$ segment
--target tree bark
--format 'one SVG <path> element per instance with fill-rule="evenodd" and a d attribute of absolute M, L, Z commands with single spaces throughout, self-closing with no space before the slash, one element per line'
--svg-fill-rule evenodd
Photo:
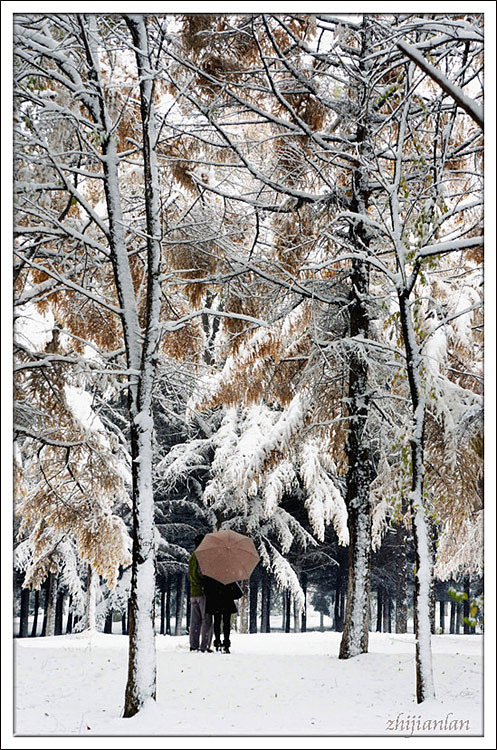
<path fill-rule="evenodd" d="M 271 588 L 269 575 L 266 570 L 263 570 L 261 584 L 261 633 L 270 633 L 270 617 L 271 597 L 270 590 Z"/>

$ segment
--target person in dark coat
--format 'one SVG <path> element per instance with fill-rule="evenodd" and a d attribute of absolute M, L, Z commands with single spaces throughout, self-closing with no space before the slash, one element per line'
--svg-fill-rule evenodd
<path fill-rule="evenodd" d="M 226 653 L 230 653 L 230 635 L 231 615 L 237 612 L 237 608 L 234 602 L 234 597 L 238 595 L 235 590 L 239 587 L 235 584 L 225 584 L 206 576 L 204 578 L 204 587 L 206 594 L 206 612 L 213 615 L 214 635 L 214 645 L 217 651 L 222 649 Z M 223 641 L 221 641 L 221 624 L 223 633 Z"/>

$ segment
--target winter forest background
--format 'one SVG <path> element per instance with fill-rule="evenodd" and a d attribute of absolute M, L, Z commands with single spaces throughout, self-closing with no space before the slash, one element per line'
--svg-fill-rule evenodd
<path fill-rule="evenodd" d="M 189 630 L 187 564 L 196 534 L 228 527 L 252 536 L 262 557 L 240 603 L 236 629 L 240 634 L 334 630 L 340 659 L 353 660 L 367 653 L 371 633 L 415 634 L 412 694 L 419 705 L 436 697 L 432 653 L 433 635 L 483 633 L 483 13 L 459 14 L 212 14 L 194 15 L 14 14 L 14 141 L 15 443 L 14 598 L 15 634 L 25 638 L 98 631 L 129 635 L 128 677 L 121 694 L 125 717 L 133 717 L 157 697 L 155 633 L 181 637 Z"/>

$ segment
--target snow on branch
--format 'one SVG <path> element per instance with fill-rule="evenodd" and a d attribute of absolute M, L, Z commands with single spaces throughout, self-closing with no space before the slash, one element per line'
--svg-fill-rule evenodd
<path fill-rule="evenodd" d="M 484 126 L 484 119 L 483 108 L 472 99 L 465 95 L 461 88 L 450 82 L 448 78 L 436 68 L 432 65 L 414 48 L 410 45 L 404 42 L 398 42 L 397 47 L 424 72 L 442 88 L 444 92 L 453 98 L 454 100 L 483 130 Z"/>

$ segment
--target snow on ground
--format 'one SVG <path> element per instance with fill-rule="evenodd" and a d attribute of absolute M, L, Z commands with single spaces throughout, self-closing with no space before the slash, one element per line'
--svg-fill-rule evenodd
<path fill-rule="evenodd" d="M 93 632 L 45 638 L 15 639 L 15 735 L 20 736 L 47 735 L 138 735 L 142 736 L 207 735 L 290 735 L 392 735 L 473 736 L 482 734 L 482 635 L 433 636 L 433 658 L 437 701 L 419 706 L 415 701 L 414 636 L 370 633 L 370 652 L 346 661 L 337 658 L 341 634 L 329 632 L 246 634 L 232 633 L 232 654 L 189 652 L 187 636 L 157 636 L 158 675 L 157 701 L 132 719 L 120 719 L 127 671 L 127 637 Z"/>

